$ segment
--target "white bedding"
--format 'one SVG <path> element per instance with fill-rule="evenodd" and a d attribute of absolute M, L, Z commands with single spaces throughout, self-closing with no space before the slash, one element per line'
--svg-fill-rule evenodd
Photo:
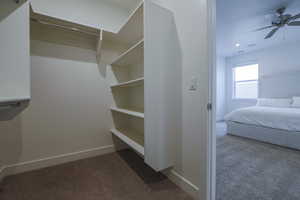
<path fill-rule="evenodd" d="M 284 108 L 272 107 L 252 106 L 254 107 L 249 107 L 236 110 L 232 112 L 225 116 L 225 121 L 230 121 L 254 125 L 267 127 L 271 128 L 300 132 L 300 108 Z"/>

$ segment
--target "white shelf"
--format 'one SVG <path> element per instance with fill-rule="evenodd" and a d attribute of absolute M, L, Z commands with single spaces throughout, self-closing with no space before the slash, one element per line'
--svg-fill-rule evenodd
<path fill-rule="evenodd" d="M 85 27 L 81 25 L 69 23 L 58 19 L 32 13 L 30 25 L 31 29 L 30 35 L 32 40 L 44 41 L 50 43 L 75 47 L 97 51 L 97 60 L 101 59 L 100 58 L 100 52 L 101 42 L 99 42 L 101 31 L 96 29 Z M 96 44 L 98 43 L 98 47 Z"/>
<path fill-rule="evenodd" d="M 111 64 L 111 65 L 122 66 L 127 66 L 134 63 L 140 59 L 143 59 L 144 55 L 144 41 L 143 39 L 137 43 L 130 48 L 125 52 L 115 59 Z"/>
<path fill-rule="evenodd" d="M 135 131 L 131 130 L 124 130 L 110 129 L 111 133 L 118 137 L 121 140 L 132 148 L 139 153 L 143 155 L 144 155 L 144 146 L 143 148 L 144 142 L 144 137 L 142 133 L 139 133 Z"/>
<path fill-rule="evenodd" d="M 144 114 L 143 112 L 135 111 L 133 110 L 135 109 L 124 109 L 115 107 L 111 107 L 111 110 L 117 112 L 126 114 L 132 116 L 140 118 L 144 118 Z"/>
<path fill-rule="evenodd" d="M 144 78 L 139 78 L 134 80 L 133 80 L 117 84 L 113 85 L 111 85 L 111 88 L 122 87 L 131 87 L 140 85 L 144 83 Z"/>
<path fill-rule="evenodd" d="M 92 35 L 97 38 L 101 30 L 93 27 L 65 20 L 50 16 L 40 13 L 39 14 L 37 10 L 34 10 L 31 6 L 30 18 L 35 20 L 41 23 L 48 25 L 56 26 L 57 28 L 61 27 L 62 28 L 67 28 L 71 30 L 79 31 L 87 34 Z"/>

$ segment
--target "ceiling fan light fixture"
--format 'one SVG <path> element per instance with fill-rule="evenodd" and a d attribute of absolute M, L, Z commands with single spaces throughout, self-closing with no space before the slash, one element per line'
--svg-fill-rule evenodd
<path fill-rule="evenodd" d="M 240 43 L 236 43 L 235 45 L 236 47 L 240 47 Z"/>

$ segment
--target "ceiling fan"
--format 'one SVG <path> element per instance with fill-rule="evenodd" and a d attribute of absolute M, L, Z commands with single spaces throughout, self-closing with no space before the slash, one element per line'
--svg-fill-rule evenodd
<path fill-rule="evenodd" d="M 265 39 L 271 38 L 278 30 L 286 25 L 289 26 L 300 26 L 300 21 L 295 21 L 295 20 L 300 18 L 300 13 L 294 16 L 290 14 L 284 14 L 286 7 L 282 7 L 276 10 L 276 12 L 277 13 L 276 18 L 272 21 L 272 25 L 260 28 L 254 31 L 259 31 L 271 28 L 274 28 L 266 35 Z"/>

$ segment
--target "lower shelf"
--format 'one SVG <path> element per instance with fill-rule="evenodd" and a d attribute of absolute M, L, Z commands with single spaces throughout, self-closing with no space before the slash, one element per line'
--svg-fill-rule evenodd
<path fill-rule="evenodd" d="M 117 112 L 123 113 L 129 115 L 141 118 L 144 118 L 144 113 L 140 111 L 139 111 L 136 109 L 126 109 L 114 107 L 111 107 L 111 110 Z"/>
<path fill-rule="evenodd" d="M 125 129 L 120 130 L 114 129 L 110 129 L 111 133 L 118 137 L 121 140 L 132 148 L 139 153 L 143 155 L 144 155 L 144 138 L 142 134 L 135 131 L 129 130 L 123 130 Z"/>
<path fill-rule="evenodd" d="M 111 86 L 111 88 L 122 87 L 130 87 L 140 85 L 144 83 L 144 78 L 140 78 L 133 80 L 117 84 Z"/>

